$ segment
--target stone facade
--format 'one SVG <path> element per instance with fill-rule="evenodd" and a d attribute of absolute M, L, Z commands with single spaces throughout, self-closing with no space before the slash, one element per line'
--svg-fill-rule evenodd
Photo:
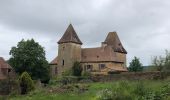
<path fill-rule="evenodd" d="M 90 71 L 91 73 L 106 74 L 110 71 L 116 71 L 123 72 L 127 71 L 126 64 L 126 56 L 127 52 L 126 51 L 123 47 L 120 41 L 116 32 L 109 32 L 109 33 L 105 41 L 103 42 L 102 43 L 101 47 L 93 48 L 83 48 L 81 47 L 82 43 L 78 36 L 77 35 L 72 25 L 70 24 L 69 26 L 62 37 L 58 42 L 58 56 L 50 63 L 51 67 L 51 74 L 52 76 L 61 75 L 65 71 L 71 69 L 72 66 L 75 61 L 81 62 L 82 66 L 84 71 Z"/>

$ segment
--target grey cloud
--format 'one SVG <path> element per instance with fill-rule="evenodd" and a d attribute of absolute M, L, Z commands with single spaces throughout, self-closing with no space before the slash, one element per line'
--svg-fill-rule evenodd
<path fill-rule="evenodd" d="M 145 65 L 150 64 L 151 56 L 156 55 L 160 55 L 166 49 L 170 49 L 168 43 L 170 43 L 169 36 L 170 38 L 170 23 L 170 16 L 169 12 L 170 8 L 170 4 L 169 0 L 106 0 L 56 0 L 0 0 L 0 25 L 6 28 L 4 29 L 0 28 L 0 32 L 4 30 L 11 30 L 7 32 L 5 31 L 8 37 L 11 37 L 11 34 L 19 34 L 20 38 L 16 37 L 14 38 L 15 43 L 7 43 L 4 48 L 8 48 L 0 51 L 1 56 L 2 55 L 6 54 L 6 58 L 9 58 L 8 54 L 3 52 L 8 51 L 10 46 L 15 45 L 21 37 L 25 38 L 35 38 L 42 45 L 46 48 L 47 53 L 47 57 L 49 61 L 53 59 L 57 54 L 57 42 L 64 32 L 67 27 L 69 23 L 72 23 L 78 35 L 83 42 L 84 43 L 83 47 L 90 47 L 99 46 L 100 44 L 105 38 L 108 32 L 116 30 L 124 46 L 128 52 L 128 62 L 135 56 L 140 57 L 142 62 Z M 0 43 L 3 35 L 1 32 Z M 23 33 L 28 35 L 20 35 Z M 6 40 L 2 40 L 5 42 Z"/>

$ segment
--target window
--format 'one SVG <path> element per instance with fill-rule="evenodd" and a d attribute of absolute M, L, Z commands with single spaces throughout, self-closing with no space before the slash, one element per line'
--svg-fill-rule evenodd
<path fill-rule="evenodd" d="M 104 64 L 99 64 L 99 68 L 100 70 L 105 69 L 106 65 Z"/>
<path fill-rule="evenodd" d="M 92 71 L 93 67 L 92 65 L 85 65 L 84 67 L 85 71 Z"/>
<path fill-rule="evenodd" d="M 64 67 L 64 61 L 63 59 L 62 64 Z"/>

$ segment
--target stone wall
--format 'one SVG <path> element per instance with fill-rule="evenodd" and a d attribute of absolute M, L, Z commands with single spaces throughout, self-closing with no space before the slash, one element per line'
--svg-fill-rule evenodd
<path fill-rule="evenodd" d="M 119 74 L 105 75 L 101 75 L 91 76 L 91 79 L 96 82 L 101 82 L 110 81 L 125 80 L 150 80 L 155 79 L 159 79 L 163 76 L 160 75 L 163 75 L 159 73 L 161 72 L 135 72 L 137 73 L 133 72 L 126 72 Z"/>
<path fill-rule="evenodd" d="M 93 66 L 91 71 L 89 72 L 92 72 L 94 74 L 100 74 L 107 75 L 109 71 L 110 71 L 115 68 L 116 69 L 127 69 L 125 68 L 123 63 L 107 62 L 97 62 L 95 63 L 82 63 L 83 70 L 85 70 L 85 66 L 90 65 L 92 65 Z M 99 64 L 105 64 L 105 68 L 104 69 L 100 69 L 99 66 Z"/>

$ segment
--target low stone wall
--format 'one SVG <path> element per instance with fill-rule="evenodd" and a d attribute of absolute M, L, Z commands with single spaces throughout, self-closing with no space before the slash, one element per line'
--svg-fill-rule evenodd
<path fill-rule="evenodd" d="M 91 77 L 91 81 L 92 80 L 95 82 L 112 81 L 119 80 L 148 80 L 157 79 L 161 79 L 163 76 L 164 78 L 163 73 L 157 72 L 125 72 L 123 73 L 118 74 L 104 75 L 96 75 Z"/>

